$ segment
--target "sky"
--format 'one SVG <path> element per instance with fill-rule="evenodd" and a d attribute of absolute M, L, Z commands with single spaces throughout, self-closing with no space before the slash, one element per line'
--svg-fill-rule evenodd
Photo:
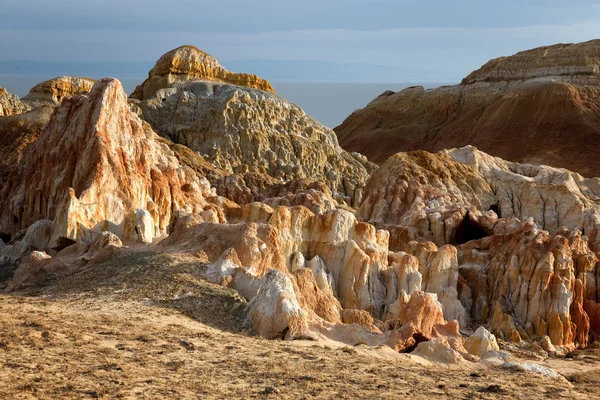
<path fill-rule="evenodd" d="M 145 68 L 170 49 L 186 44 L 191 44 L 213 55 L 226 67 L 241 72 L 262 72 L 266 79 L 327 81 L 420 82 L 456 82 L 490 59 L 543 45 L 584 41 L 600 37 L 600 1 L 582 0 L 515 1 L 461 0 L 210 0 L 0 0 L 0 64 L 17 61 L 98 63 L 102 62 L 137 63 Z"/>

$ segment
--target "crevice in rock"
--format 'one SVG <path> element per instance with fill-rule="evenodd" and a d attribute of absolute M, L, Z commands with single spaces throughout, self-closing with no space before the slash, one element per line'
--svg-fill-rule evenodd
<path fill-rule="evenodd" d="M 60 251 L 67 247 L 68 247 L 76 243 L 76 241 L 66 237 L 60 237 L 57 239 L 57 243 L 55 247 L 53 247 L 53 250 Z"/>
<path fill-rule="evenodd" d="M 414 342 L 413 344 L 407 347 L 400 351 L 400 353 L 410 353 L 414 351 L 420 343 L 429 341 L 430 339 L 425 336 L 422 333 L 418 332 L 412 335 L 412 339 Z"/>
<path fill-rule="evenodd" d="M 499 218 L 501 218 L 501 212 L 498 204 L 493 204 L 491 205 L 490 206 L 489 211 L 494 211 L 498 217 Z"/>
<path fill-rule="evenodd" d="M 472 220 L 468 212 L 455 230 L 454 236 L 452 244 L 463 244 L 468 242 L 472 240 L 476 240 L 481 239 L 488 236 L 488 233 L 476 222 Z"/>

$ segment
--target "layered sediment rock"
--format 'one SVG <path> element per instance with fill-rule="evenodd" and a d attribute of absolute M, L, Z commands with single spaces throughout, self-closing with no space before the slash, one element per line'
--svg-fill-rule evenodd
<path fill-rule="evenodd" d="M 143 100 L 153 97 L 158 90 L 171 87 L 179 82 L 194 81 L 205 81 L 220 82 L 257 89 L 274 93 L 274 89 L 268 81 L 264 80 L 253 74 L 235 73 L 226 70 L 215 58 L 192 46 L 182 46 L 163 55 L 149 72 L 147 80 L 135 89 L 131 95 L 133 99 Z"/>
<path fill-rule="evenodd" d="M 41 219 L 48 219 L 54 222 L 50 247 L 60 246 L 61 237 L 72 241 L 88 239 L 89 232 L 105 230 L 112 231 L 126 238 L 148 241 L 164 233 L 170 221 L 172 212 L 178 209 L 197 210 L 203 206 L 205 197 L 210 189 L 207 181 L 200 181 L 192 170 L 181 166 L 167 146 L 155 140 L 155 133 L 143 129 L 143 123 L 130 110 L 120 82 L 108 78 L 97 83 L 91 93 L 68 98 L 56 109 L 37 140 L 25 150 L 19 163 L 12 168 L 0 196 L 0 233 L 13 234 Z"/>
<path fill-rule="evenodd" d="M 375 166 L 361 155 L 348 153 L 339 147 L 335 133 L 305 114 L 302 109 L 275 94 L 253 88 L 215 82 L 200 71 L 212 68 L 212 58 L 201 57 L 193 52 L 178 49 L 163 56 L 157 63 L 143 87 L 153 87 L 152 91 L 138 88 L 131 97 L 140 101 L 134 103 L 140 110 L 140 116 L 151 124 L 155 131 L 176 143 L 181 144 L 200 154 L 208 161 L 231 173 L 266 175 L 264 179 L 274 178 L 282 184 L 301 179 L 325 182 L 336 200 L 355 206 L 360 205 L 363 187 Z M 164 69 L 163 64 L 172 59 L 178 53 L 178 78 L 164 80 L 157 71 Z M 259 197 L 252 201 L 263 199 Z"/>
<path fill-rule="evenodd" d="M 426 90 L 421 87 L 412 87 L 396 93 L 387 91 L 364 108 L 354 113 L 335 129 L 343 149 L 364 153 L 370 160 L 381 163 L 396 152 L 418 150 L 437 151 L 469 145 L 473 145 L 490 154 L 511 161 L 549 165 L 568 169 L 589 177 L 600 176 L 600 167 L 594 150 L 600 146 L 600 39 L 583 43 L 547 46 L 492 60 L 468 76 L 458 85 Z"/>
<path fill-rule="evenodd" d="M 35 108 L 43 106 L 57 106 L 66 97 L 82 93 L 91 90 L 95 82 L 93 79 L 87 78 L 67 76 L 61 76 L 53 79 L 42 82 L 33 87 L 27 95 L 22 98 L 22 102 L 31 108 Z"/>

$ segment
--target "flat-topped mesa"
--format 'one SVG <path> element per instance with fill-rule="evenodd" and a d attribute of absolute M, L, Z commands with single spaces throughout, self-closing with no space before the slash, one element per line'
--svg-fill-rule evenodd
<path fill-rule="evenodd" d="M 10 116 L 22 113 L 27 111 L 31 108 L 26 104 L 25 104 L 15 95 L 8 92 L 5 88 L 0 87 L 0 117 L 5 116 Z"/>
<path fill-rule="evenodd" d="M 274 89 L 268 81 L 260 78 L 254 74 L 236 73 L 228 71 L 213 57 L 193 46 L 181 46 L 163 55 L 149 72 L 148 79 L 136 88 L 130 97 L 139 100 L 144 100 L 153 96 L 157 90 L 170 87 L 176 82 L 195 81 L 209 81 L 226 83 L 275 93 Z"/>
<path fill-rule="evenodd" d="M 113 79 L 104 79 L 97 82 L 90 93 L 67 98 L 56 108 L 38 139 L 25 150 L 19 163 L 12 168 L 0 195 L 0 232 L 9 236 L 41 220 L 53 220 L 52 236 L 49 247 L 60 246 L 60 241 L 92 240 L 97 231 L 110 231 L 124 238 L 148 241 L 165 233 L 173 211 L 180 209 L 201 212 L 205 196 L 210 189 L 208 182 L 202 182 L 191 169 L 181 166 L 167 145 L 155 140 L 156 136 L 130 109 L 120 82 Z"/>
<path fill-rule="evenodd" d="M 542 164 L 565 168 L 589 177 L 600 176 L 600 165 L 597 161 L 596 150 L 600 144 L 600 39 L 583 43 L 543 47 L 492 60 L 466 77 L 461 84 L 426 90 L 422 87 L 409 88 L 396 92 L 385 92 L 363 108 L 354 112 L 335 130 L 341 146 L 348 151 L 360 152 L 374 162 L 381 163 L 396 153 L 417 150 L 435 151 L 472 145 L 494 156 L 519 163 Z"/>
<path fill-rule="evenodd" d="M 568 82 L 585 83 L 600 85 L 600 39 L 574 44 L 559 44 L 541 47 L 517 53 L 509 57 L 500 57 L 489 61 L 479 69 L 471 73 L 462 80 L 461 84 L 465 85 L 480 82 L 520 81 L 538 78 L 557 80 Z"/>
<path fill-rule="evenodd" d="M 94 85 L 95 80 L 89 78 L 66 76 L 61 76 L 40 83 L 33 87 L 27 95 L 22 98 L 22 102 L 33 108 L 45 105 L 58 105 L 65 97 L 75 95 L 85 91 L 90 91 Z"/>

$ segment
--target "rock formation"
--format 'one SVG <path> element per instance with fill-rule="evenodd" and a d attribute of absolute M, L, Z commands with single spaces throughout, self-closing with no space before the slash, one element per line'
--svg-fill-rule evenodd
<path fill-rule="evenodd" d="M 98 82 L 90 94 L 84 94 L 65 99 L 60 107 L 56 108 L 37 140 L 25 150 L 19 163 L 12 168 L 0 196 L 1 212 L 0 233 L 11 235 L 41 219 L 48 219 L 54 222 L 50 247 L 62 247 L 60 243 L 85 239 L 93 231 L 111 231 L 130 239 L 138 238 L 148 242 L 166 232 L 173 211 L 179 209 L 200 210 L 209 189 L 208 182 L 199 180 L 193 171 L 180 165 L 167 146 L 156 141 L 154 132 L 144 130 L 142 122 L 130 110 L 120 82 L 107 79 Z"/>
<path fill-rule="evenodd" d="M 178 82 L 195 81 L 203 81 L 220 82 L 257 89 L 274 93 L 274 90 L 269 82 L 253 74 L 235 73 L 226 70 L 215 58 L 192 46 L 182 46 L 163 55 L 149 72 L 147 80 L 135 89 L 131 95 L 133 99 L 143 100 L 153 97 L 158 90 L 175 86 Z"/>
<path fill-rule="evenodd" d="M 56 106 L 66 97 L 75 95 L 87 91 L 91 90 L 95 82 L 93 79 L 88 78 L 65 76 L 61 76 L 53 79 L 42 82 L 33 87 L 27 95 L 20 100 L 31 108 L 35 108 L 46 105 L 49 106 Z"/>
<path fill-rule="evenodd" d="M 376 170 L 363 156 L 342 151 L 334 134 L 290 103 L 269 92 L 218 82 L 215 73 L 193 74 L 189 66 L 214 65 L 208 57 L 184 47 L 162 58 L 139 91 L 142 99 L 128 101 L 118 80 L 102 79 L 90 91 L 63 98 L 60 105 L 0 119 L 3 178 L 0 185 L 0 287 L 10 291 L 46 282 L 141 250 L 193 258 L 194 276 L 236 290 L 248 303 L 249 325 L 254 333 L 270 339 L 326 338 L 354 345 L 388 346 L 398 352 L 412 352 L 435 362 L 454 362 L 499 357 L 497 337 L 504 342 L 539 342 L 538 348 L 560 354 L 588 345 L 593 333 L 600 334 L 600 281 L 597 270 L 600 247 L 600 178 L 587 178 L 564 169 L 511 162 L 488 155 L 471 146 L 430 153 L 423 151 L 397 153 Z M 178 67 L 177 77 L 159 73 L 163 62 Z"/>
<path fill-rule="evenodd" d="M 213 77 L 205 72 L 213 69 L 214 60 L 195 49 L 184 47 L 165 54 L 150 72 L 148 80 L 132 94 L 132 98 L 141 100 L 133 103 L 140 109 L 140 116 L 149 123 L 157 133 L 202 155 L 206 160 L 231 173 L 249 173 L 266 175 L 263 179 L 275 178 L 280 185 L 299 179 L 308 179 L 325 182 L 336 200 L 355 206 L 360 203 L 362 188 L 375 166 L 363 156 L 346 152 L 339 147 L 335 133 L 308 116 L 299 107 L 272 93 L 251 88 L 222 83 L 215 83 Z M 165 65 L 176 65 L 179 74 L 165 78 Z"/>
<path fill-rule="evenodd" d="M 9 116 L 19 114 L 29 110 L 29 105 L 25 104 L 15 95 L 8 92 L 3 88 L 0 87 L 0 117 L 5 116 Z"/>
<path fill-rule="evenodd" d="M 412 87 L 396 93 L 389 91 L 381 95 L 364 108 L 353 113 L 335 130 L 343 149 L 360 152 L 379 164 L 397 152 L 417 150 L 437 151 L 469 145 L 473 145 L 490 154 L 507 160 L 525 163 L 542 164 L 565 168 L 589 177 L 600 176 L 600 167 L 594 149 L 600 147 L 600 39 L 583 43 L 547 46 L 492 60 L 468 76 L 458 85 L 425 90 L 421 87 Z"/>
<path fill-rule="evenodd" d="M 400 153 L 389 159 L 372 177 L 365 190 L 365 199 L 357 213 L 358 217 L 390 232 L 390 248 L 395 251 L 405 251 L 416 256 L 424 266 L 436 259 L 443 248 L 449 254 L 444 256 L 461 274 L 448 285 L 459 289 L 457 297 L 471 320 L 488 322 L 492 330 L 503 338 L 518 341 L 522 339 L 534 340 L 549 336 L 553 344 L 561 346 L 586 346 L 591 321 L 585 311 L 585 300 L 590 301 L 588 308 L 598 299 L 596 268 L 598 243 L 597 239 L 599 206 L 596 194 L 600 178 L 587 179 L 577 174 L 557 168 L 510 163 L 483 153 L 471 146 L 432 154 L 424 152 Z"/>

